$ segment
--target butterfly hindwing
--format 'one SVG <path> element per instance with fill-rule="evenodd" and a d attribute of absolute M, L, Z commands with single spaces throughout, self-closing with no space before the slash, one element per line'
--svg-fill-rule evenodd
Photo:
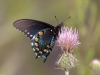
<path fill-rule="evenodd" d="M 55 35 L 51 28 L 46 28 L 48 29 L 44 29 L 40 31 L 36 34 L 34 36 L 31 41 L 31 44 L 34 51 L 36 55 L 36 58 L 41 57 L 45 57 L 44 63 L 46 60 L 46 59 L 52 50 L 52 49 L 54 45 L 55 39 Z"/>
<path fill-rule="evenodd" d="M 18 20 L 13 23 L 14 27 L 24 33 L 28 38 L 32 39 L 34 35 L 38 32 L 43 29 L 50 28 L 54 28 L 52 25 L 42 22 L 36 20 L 26 19 L 22 19 Z"/>

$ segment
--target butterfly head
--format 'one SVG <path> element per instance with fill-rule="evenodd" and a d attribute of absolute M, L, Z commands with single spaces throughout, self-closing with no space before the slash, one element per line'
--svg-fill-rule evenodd
<path fill-rule="evenodd" d="M 57 32 L 59 32 L 60 31 L 61 33 L 61 28 L 64 26 L 63 21 L 62 23 L 57 25 L 56 30 L 57 28 Z"/>

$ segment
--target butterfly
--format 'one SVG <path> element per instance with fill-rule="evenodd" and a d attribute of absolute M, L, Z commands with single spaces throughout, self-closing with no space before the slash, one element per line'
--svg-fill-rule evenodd
<path fill-rule="evenodd" d="M 37 20 L 27 19 L 21 19 L 16 21 L 13 23 L 13 25 L 14 27 L 24 33 L 31 41 L 32 48 L 34 52 L 36 55 L 36 59 L 39 57 L 45 57 L 44 61 L 42 62 L 44 62 L 48 59 L 46 58 L 50 55 L 50 51 L 51 53 L 53 46 L 54 48 L 55 40 L 56 40 L 58 36 L 58 32 L 61 31 L 61 27 L 64 25 L 62 23 L 57 25 L 55 28 L 53 25 L 43 22 Z"/>

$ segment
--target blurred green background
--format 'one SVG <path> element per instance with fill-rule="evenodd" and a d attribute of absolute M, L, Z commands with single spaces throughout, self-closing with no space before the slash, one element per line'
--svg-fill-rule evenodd
<path fill-rule="evenodd" d="M 90 63 L 92 59 L 97 58 L 99 59 L 100 57 L 100 0 L 0 0 L 0 75 L 64 75 L 64 72 L 60 70 L 53 68 L 57 68 L 56 64 L 55 66 L 55 61 L 57 60 L 57 56 L 62 53 L 59 46 L 58 48 L 56 43 L 50 56 L 49 56 L 47 61 L 44 65 L 43 60 L 45 58 L 38 58 L 36 61 L 35 56 L 35 55 L 31 47 L 31 44 L 29 39 L 13 27 L 13 22 L 16 20 L 25 18 L 38 20 L 49 23 L 55 26 L 58 24 L 54 16 L 56 15 L 59 22 L 60 23 L 64 20 L 70 16 L 72 17 L 68 20 L 64 21 L 64 24 L 69 27 L 77 28 L 77 29 L 79 32 L 79 37 L 82 44 L 78 47 L 80 48 L 75 49 L 75 56 L 77 57 L 78 61 L 78 65 L 74 68 L 70 70 L 70 75 L 92 75 L 90 70 L 89 63 Z"/>

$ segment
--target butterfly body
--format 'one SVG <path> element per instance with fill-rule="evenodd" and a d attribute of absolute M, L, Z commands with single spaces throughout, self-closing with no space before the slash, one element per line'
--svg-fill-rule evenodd
<path fill-rule="evenodd" d="M 29 39 L 30 37 L 32 47 L 34 51 L 35 55 L 36 53 L 36 58 L 41 57 L 45 57 L 44 62 L 45 62 L 48 56 L 52 50 L 53 47 L 56 39 L 57 39 L 58 33 L 61 28 L 61 26 L 59 25 L 56 27 L 55 27 L 51 25 L 40 21 L 27 19 L 23 19 L 15 21 L 13 25 L 15 26 L 13 27 L 15 27 L 25 34 Z"/>

